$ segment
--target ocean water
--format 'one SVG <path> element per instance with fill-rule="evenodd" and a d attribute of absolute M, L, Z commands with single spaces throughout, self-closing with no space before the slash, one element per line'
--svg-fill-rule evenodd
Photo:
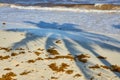
<path fill-rule="evenodd" d="M 120 0 L 0 0 L 0 3 L 6 3 L 19 4 L 27 4 L 27 5 L 31 4 L 29 5 L 34 4 L 42 4 L 46 3 L 59 4 L 93 4 L 100 3 L 104 3 L 108 4 L 106 3 L 111 4 L 120 4 Z"/>

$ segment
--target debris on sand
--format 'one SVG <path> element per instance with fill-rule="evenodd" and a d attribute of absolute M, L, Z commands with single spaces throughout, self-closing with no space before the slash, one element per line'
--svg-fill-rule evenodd
<path fill-rule="evenodd" d="M 25 71 L 19 74 L 22 75 L 26 75 L 32 72 L 30 71 Z"/>
<path fill-rule="evenodd" d="M 11 52 L 11 56 L 17 56 L 18 54 L 13 52 L 12 54 Z"/>
<path fill-rule="evenodd" d="M 2 60 L 10 58 L 10 56 L 9 55 L 3 56 L 0 55 L 0 60 Z"/>
<path fill-rule="evenodd" d="M 41 53 L 37 51 L 34 52 L 38 57 Z"/>
<path fill-rule="evenodd" d="M 0 80 L 13 80 L 13 78 L 11 78 L 16 76 L 16 74 L 12 72 L 8 72 L 10 73 L 6 73 L 4 76 L 3 74 L 1 79 L 0 77 Z"/>
<path fill-rule="evenodd" d="M 102 73 L 99 73 L 96 75 L 101 76 Z"/>
<path fill-rule="evenodd" d="M 72 77 L 77 78 L 83 76 L 79 74 L 76 74 Z"/>
<path fill-rule="evenodd" d="M 110 71 L 119 72 L 120 74 L 120 66 L 116 65 L 111 65 L 110 69 L 112 70 Z"/>
<path fill-rule="evenodd" d="M 49 48 L 51 49 L 47 49 L 47 53 L 48 52 L 52 55 L 59 55 L 58 51 L 53 48 Z"/>
<path fill-rule="evenodd" d="M 62 43 L 61 40 L 57 40 L 56 42 L 55 40 L 55 43 L 60 44 Z"/>
<path fill-rule="evenodd" d="M 40 57 L 37 58 L 33 60 L 33 59 L 26 61 L 29 63 L 34 63 L 39 60 L 44 60 Z"/>
<path fill-rule="evenodd" d="M 59 56 L 56 56 L 51 58 L 51 57 L 45 59 L 50 60 L 63 59 L 67 59 L 74 60 L 74 57 L 70 55 L 61 56 L 63 55 Z"/>
<path fill-rule="evenodd" d="M 91 57 L 87 54 L 80 54 L 82 55 L 78 55 L 74 58 L 76 58 L 81 62 L 86 63 L 87 61 L 86 57 L 87 58 L 89 58 Z"/>
<path fill-rule="evenodd" d="M 96 58 L 102 59 L 106 59 L 108 57 L 99 56 Z"/>
<path fill-rule="evenodd" d="M 39 48 L 37 50 L 43 51 L 45 49 Z"/>
<path fill-rule="evenodd" d="M 103 65 L 99 66 L 105 69 L 110 69 L 110 67 Z"/>
<path fill-rule="evenodd" d="M 4 68 L 4 70 L 13 70 L 10 68 Z"/>
<path fill-rule="evenodd" d="M 51 79 L 55 79 L 55 80 L 59 78 L 55 77 L 51 77 Z"/>
<path fill-rule="evenodd" d="M 66 73 L 68 74 L 72 74 L 73 72 L 73 70 L 67 70 Z"/>
<path fill-rule="evenodd" d="M 56 65 L 56 63 L 50 63 L 52 64 L 48 65 L 53 71 L 60 72 L 64 72 L 67 67 L 69 67 L 69 65 L 65 63 L 63 63 L 59 66 Z"/>
<path fill-rule="evenodd" d="M 89 68 L 96 69 L 100 68 L 101 67 L 97 64 L 93 66 L 89 66 Z"/>
<path fill-rule="evenodd" d="M 6 52 L 10 52 L 12 49 L 8 47 L 9 48 L 4 47 L 0 47 L 0 50 L 5 50 Z"/>

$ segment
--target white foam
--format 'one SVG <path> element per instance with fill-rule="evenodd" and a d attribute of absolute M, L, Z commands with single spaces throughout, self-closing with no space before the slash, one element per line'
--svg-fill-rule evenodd
<path fill-rule="evenodd" d="M 120 10 L 102 10 L 88 9 L 75 8 L 71 8 L 59 7 L 47 7 L 33 6 L 20 6 L 14 5 L 10 5 L 11 8 L 23 9 L 27 9 L 34 10 L 32 9 L 37 10 L 43 10 L 56 11 L 66 11 L 79 12 L 96 12 L 109 13 L 116 12 L 120 12 Z"/>

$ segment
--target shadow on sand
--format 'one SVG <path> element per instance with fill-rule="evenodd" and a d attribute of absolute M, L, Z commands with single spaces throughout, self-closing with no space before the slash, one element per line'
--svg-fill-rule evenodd
<path fill-rule="evenodd" d="M 104 35 L 92 33 L 83 31 L 84 30 L 78 29 L 75 27 L 80 25 L 71 24 L 67 23 L 61 25 L 55 22 L 51 23 L 44 22 L 42 21 L 38 23 L 27 21 L 24 22 L 30 24 L 31 24 L 39 28 L 40 29 L 16 29 L 18 30 L 10 29 L 6 30 L 9 31 L 18 31 L 22 32 L 25 31 L 27 32 L 24 39 L 19 42 L 15 43 L 13 47 L 14 48 L 19 47 L 24 45 L 28 45 L 26 44 L 31 41 L 35 41 L 39 43 L 41 42 L 37 41 L 38 38 L 47 37 L 47 39 L 45 43 L 45 49 L 51 48 L 49 47 L 52 46 L 60 47 L 58 46 L 53 42 L 58 38 L 59 38 L 64 42 L 66 49 L 72 54 L 70 55 L 76 56 L 74 55 L 82 54 L 81 50 L 76 48 L 76 43 L 78 47 L 79 46 L 80 46 L 85 49 L 92 53 L 95 57 L 99 56 L 101 54 L 97 52 L 96 52 L 95 48 L 90 45 L 93 45 L 94 44 L 100 47 L 111 51 L 115 51 L 120 53 L 120 47 L 113 45 L 111 45 L 113 44 L 117 44 L 120 45 L 120 41 L 119 41 L 115 39 Z M 90 79 L 91 75 L 87 72 L 89 71 L 86 71 L 84 66 L 83 63 L 79 62 L 76 62 L 76 64 L 83 73 L 85 77 L 89 77 Z M 112 65 L 109 61 L 105 60 L 101 60 L 100 58 L 100 60 L 103 64 L 107 66 L 111 66 Z M 116 73 L 113 73 L 119 77 L 120 74 Z M 35 36 L 31 36 L 31 31 L 34 35 Z M 113 43 L 111 44 L 108 44 L 108 42 L 111 43 Z"/>

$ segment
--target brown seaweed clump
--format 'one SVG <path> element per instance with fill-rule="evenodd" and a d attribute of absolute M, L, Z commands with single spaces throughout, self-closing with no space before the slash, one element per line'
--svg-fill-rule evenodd
<path fill-rule="evenodd" d="M 48 52 L 52 55 L 59 55 L 58 51 L 53 48 L 49 48 L 51 49 L 47 49 L 47 53 Z"/>
<path fill-rule="evenodd" d="M 81 77 L 83 75 L 77 74 L 76 74 L 72 77 L 76 78 L 77 77 Z"/>
<path fill-rule="evenodd" d="M 34 52 L 38 57 L 41 53 L 37 51 Z"/>
<path fill-rule="evenodd" d="M 99 56 L 96 58 L 102 59 L 106 59 L 108 57 Z"/>
<path fill-rule="evenodd" d="M 86 54 L 80 54 L 82 55 L 78 55 L 74 58 L 77 58 L 80 62 L 85 63 L 88 61 L 86 58 L 90 58 L 91 57 Z"/>
<path fill-rule="evenodd" d="M 0 47 L 0 50 L 6 50 L 4 51 L 9 52 L 13 49 L 10 48 Z"/>
<path fill-rule="evenodd" d="M 50 63 L 52 64 L 48 65 L 53 71 L 60 72 L 64 72 L 67 67 L 69 67 L 69 65 L 65 63 L 63 63 L 59 66 L 56 65 L 56 63 Z"/>
<path fill-rule="evenodd" d="M 119 72 L 120 74 L 120 66 L 116 65 L 107 66 L 103 65 L 99 65 L 97 64 L 93 66 L 89 66 L 89 68 L 96 69 L 101 68 L 108 69 L 114 72 Z"/>
<path fill-rule="evenodd" d="M 22 75 L 26 75 L 32 72 L 30 71 L 25 71 L 19 74 Z"/>
<path fill-rule="evenodd" d="M 2 60 L 10 58 L 10 56 L 8 55 L 4 56 L 0 56 L 0 60 Z"/>
<path fill-rule="evenodd" d="M 50 60 L 63 59 L 67 59 L 74 60 L 74 57 L 70 55 L 66 55 L 64 56 L 56 56 L 52 58 L 50 57 L 45 59 Z"/>
<path fill-rule="evenodd" d="M 97 69 L 101 67 L 97 64 L 93 66 L 91 66 L 88 68 Z"/>
<path fill-rule="evenodd" d="M 37 58 L 33 60 L 33 59 L 26 61 L 29 63 L 34 63 L 39 60 L 44 60 L 40 57 Z"/>
<path fill-rule="evenodd" d="M 17 56 L 18 54 L 13 52 L 12 54 L 11 52 L 11 56 Z"/>
<path fill-rule="evenodd" d="M 54 43 L 61 44 L 62 43 L 61 40 L 58 40 Z"/>
<path fill-rule="evenodd" d="M 73 72 L 73 70 L 67 70 L 66 73 L 68 74 L 72 74 Z"/>
<path fill-rule="evenodd" d="M 10 68 L 6 68 L 3 70 L 13 70 Z"/>
<path fill-rule="evenodd" d="M 51 77 L 51 79 L 55 80 L 59 78 L 56 77 Z"/>
<path fill-rule="evenodd" d="M 8 72 L 10 73 L 6 73 L 4 76 L 3 74 L 1 79 L 0 77 L 0 80 L 13 80 L 13 78 L 11 78 L 16 76 L 16 74 L 12 72 Z"/>
<path fill-rule="evenodd" d="M 30 63 L 34 63 L 36 61 L 34 60 L 29 60 L 26 62 Z"/>
<path fill-rule="evenodd" d="M 111 65 L 110 69 L 112 70 L 110 71 L 119 72 L 120 74 L 120 66 L 116 65 Z"/>
<path fill-rule="evenodd" d="M 105 69 L 110 69 L 110 67 L 103 65 L 99 66 Z"/>
<path fill-rule="evenodd" d="M 39 48 L 37 50 L 43 51 L 45 49 Z"/>
<path fill-rule="evenodd" d="M 99 76 L 100 76 L 103 74 L 101 73 L 96 74 Z"/>

